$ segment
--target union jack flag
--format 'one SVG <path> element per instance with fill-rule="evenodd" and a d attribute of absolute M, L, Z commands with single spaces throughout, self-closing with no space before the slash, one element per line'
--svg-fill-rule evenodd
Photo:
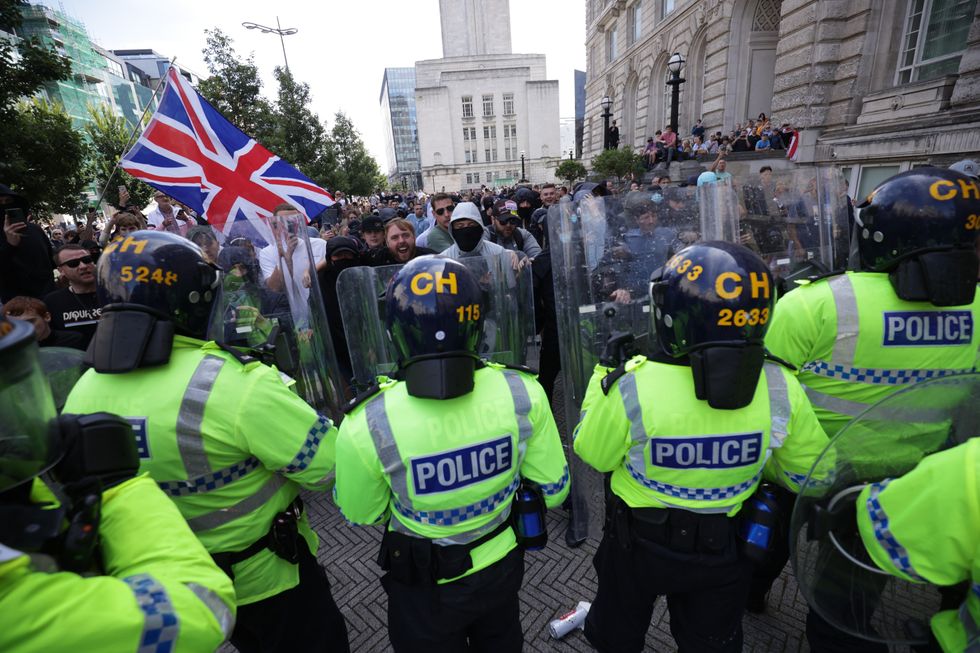
<path fill-rule="evenodd" d="M 226 237 L 238 233 L 268 240 L 271 235 L 264 218 L 271 216 L 275 206 L 288 201 L 310 220 L 334 203 L 333 197 L 288 163 L 282 160 L 229 122 L 171 67 L 166 76 L 166 84 L 159 106 L 139 139 L 123 157 L 120 166 L 130 174 L 185 204 L 204 216 L 215 231 Z"/>

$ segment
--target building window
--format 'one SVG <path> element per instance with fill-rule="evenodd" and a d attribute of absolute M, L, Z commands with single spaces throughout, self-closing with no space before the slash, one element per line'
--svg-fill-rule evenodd
<path fill-rule="evenodd" d="M 611 63 L 618 57 L 617 48 L 617 29 L 615 27 L 606 32 L 606 43 L 607 63 Z"/>
<path fill-rule="evenodd" d="M 463 135 L 464 141 L 472 141 L 476 140 L 476 131 L 475 127 L 463 127 Z"/>
<path fill-rule="evenodd" d="M 628 9 L 628 18 L 630 38 L 630 43 L 636 43 L 641 39 L 642 31 L 642 5 L 639 0 Z"/>
<path fill-rule="evenodd" d="M 675 5 L 675 0 L 662 0 L 661 18 L 664 18 L 668 15 L 674 11 Z"/>
<path fill-rule="evenodd" d="M 486 174 L 485 179 L 486 177 L 486 183 L 491 183 L 494 179 L 494 173 L 488 171 Z"/>
<path fill-rule="evenodd" d="M 496 125 L 484 125 L 483 130 L 485 161 L 489 162 L 498 161 L 498 155 L 496 139 Z"/>
<path fill-rule="evenodd" d="M 504 115 L 514 115 L 514 93 L 503 93 L 503 111 Z"/>
<path fill-rule="evenodd" d="M 473 103 L 472 96 L 462 96 L 462 114 L 464 118 L 473 118 Z"/>
<path fill-rule="evenodd" d="M 965 48 L 971 23 L 975 0 L 909 0 L 896 77 L 897 84 L 926 80 L 957 72 L 961 56 Z"/>
<path fill-rule="evenodd" d="M 487 95 L 482 95 L 483 117 L 492 117 L 494 114 L 494 96 L 491 94 Z"/>
<path fill-rule="evenodd" d="M 517 141 L 517 135 L 516 124 L 506 124 L 503 126 L 504 132 L 505 160 L 512 160 L 518 158 L 519 147 Z"/>

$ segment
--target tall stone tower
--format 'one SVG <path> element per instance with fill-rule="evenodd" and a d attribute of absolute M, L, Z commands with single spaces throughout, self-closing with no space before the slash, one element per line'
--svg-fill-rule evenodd
<path fill-rule="evenodd" d="M 443 53 L 444 58 L 454 57 L 511 54 L 511 44 L 509 0 L 440 0 L 440 11 Z"/>

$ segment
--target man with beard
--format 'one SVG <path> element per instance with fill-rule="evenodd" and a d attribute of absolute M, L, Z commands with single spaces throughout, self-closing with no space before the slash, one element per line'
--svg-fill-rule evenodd
<path fill-rule="evenodd" d="M 387 247 L 384 251 L 385 256 L 381 265 L 402 264 L 419 256 L 435 254 L 433 250 L 417 246 L 414 228 L 406 219 L 396 218 L 388 222 L 385 226 L 385 235 Z"/>
<path fill-rule="evenodd" d="M 511 200 L 498 200 L 492 207 L 493 222 L 491 226 L 486 227 L 487 236 L 490 241 L 513 251 L 521 251 L 532 260 L 542 252 L 541 248 L 532 233 L 520 226 L 521 219 L 517 212 L 517 205 Z"/>

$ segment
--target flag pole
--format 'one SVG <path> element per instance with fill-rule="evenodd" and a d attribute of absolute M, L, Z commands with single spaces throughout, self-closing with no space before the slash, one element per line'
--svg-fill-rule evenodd
<path fill-rule="evenodd" d="M 134 126 L 124 148 L 106 181 L 99 196 L 95 206 L 100 207 L 107 191 L 120 166 L 121 159 L 130 148 L 142 126 L 148 112 L 168 76 L 170 71 L 173 67 L 177 57 L 175 55 L 171 60 L 165 73 L 159 80 L 140 117 Z"/>

